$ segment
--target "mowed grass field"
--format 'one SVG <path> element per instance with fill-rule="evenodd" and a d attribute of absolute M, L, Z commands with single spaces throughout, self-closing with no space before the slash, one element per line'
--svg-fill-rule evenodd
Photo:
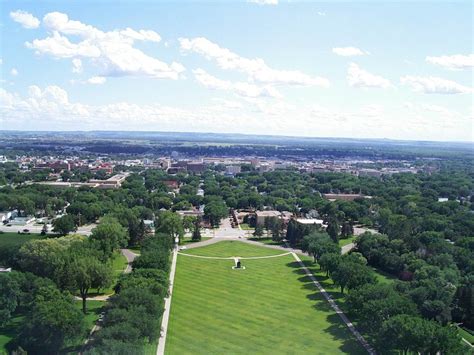
<path fill-rule="evenodd" d="M 180 255 L 178 259 L 165 352 L 169 354 L 336 354 L 344 353 L 363 354 L 363 350 L 307 277 L 290 254 L 284 256 L 265 259 L 241 260 L 245 270 L 232 270 L 233 260 L 222 260 L 204 259 Z M 246 257 L 276 255 L 283 252 L 236 241 L 214 243 L 208 246 L 184 251 L 185 253 L 206 256 L 230 257 L 235 256 Z"/>

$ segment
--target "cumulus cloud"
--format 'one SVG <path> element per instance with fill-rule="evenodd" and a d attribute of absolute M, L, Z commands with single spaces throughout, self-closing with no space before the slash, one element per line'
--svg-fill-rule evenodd
<path fill-rule="evenodd" d="M 35 29 L 39 27 L 40 23 L 39 19 L 38 19 L 31 14 L 27 12 L 19 10 L 15 10 L 17 11 L 10 12 L 10 18 L 14 21 L 21 24 L 23 28 L 30 29 Z"/>
<path fill-rule="evenodd" d="M 459 55 L 448 55 L 436 57 L 430 56 L 426 56 L 426 61 L 431 64 L 437 65 L 448 69 L 455 70 L 469 69 L 474 68 L 474 54 L 467 55 L 463 55 L 457 54 Z"/>
<path fill-rule="evenodd" d="M 361 68 L 355 63 L 351 63 L 348 69 L 347 80 L 350 86 L 360 88 L 380 88 L 384 89 L 388 88 L 392 86 L 389 80 L 377 75 L 372 74 Z"/>
<path fill-rule="evenodd" d="M 257 97 L 281 97 L 281 94 L 274 88 L 270 86 L 266 86 L 260 87 L 256 85 L 245 82 L 233 82 L 217 78 L 211 75 L 202 69 L 197 69 L 192 71 L 197 81 L 202 85 L 207 88 L 215 90 L 222 90 L 231 91 L 241 96 L 254 98 Z"/>
<path fill-rule="evenodd" d="M 75 58 L 89 61 L 100 69 L 100 76 L 144 76 L 163 79 L 178 79 L 185 68 L 179 63 L 174 62 L 169 64 L 148 55 L 134 46 L 136 41 L 151 42 L 157 43 L 161 41 L 160 34 L 150 30 L 135 30 L 130 28 L 105 32 L 79 21 L 71 20 L 65 13 L 53 12 L 45 15 L 43 19 L 44 26 L 50 32 L 49 36 L 43 39 L 36 39 L 25 44 L 29 48 L 35 50 L 37 54 L 49 55 L 55 58 Z"/>
<path fill-rule="evenodd" d="M 226 48 L 221 47 L 205 38 L 200 37 L 191 39 L 185 38 L 179 38 L 180 46 L 184 52 L 194 52 L 204 56 L 209 60 L 215 60 L 219 67 L 226 70 L 235 70 L 244 73 L 248 75 L 249 80 L 265 84 L 276 85 L 313 86 L 320 86 L 325 87 L 329 86 L 329 81 L 321 77 L 313 77 L 296 70 L 279 70 L 271 68 L 260 58 L 251 59 L 242 57 Z"/>
<path fill-rule="evenodd" d="M 332 49 L 332 52 L 340 56 L 350 57 L 351 56 L 360 56 L 367 55 L 370 53 L 369 52 L 361 50 L 361 49 L 354 47 L 337 47 Z"/>
<path fill-rule="evenodd" d="M 11 75 L 13 76 L 17 76 L 19 73 L 17 69 L 16 68 L 12 68 L 10 72 Z"/>
<path fill-rule="evenodd" d="M 254 3 L 260 5 L 278 5 L 279 1 L 277 0 L 247 0 L 248 3 Z"/>
<path fill-rule="evenodd" d="M 400 82 L 405 85 L 410 86 L 414 91 L 429 94 L 457 94 L 472 93 L 473 89 L 469 87 L 464 86 L 453 81 L 437 77 L 403 76 L 405 77 L 400 78 Z"/>
<path fill-rule="evenodd" d="M 91 84 L 100 85 L 105 83 L 107 78 L 99 76 L 95 76 L 90 78 L 87 81 L 87 83 Z"/>

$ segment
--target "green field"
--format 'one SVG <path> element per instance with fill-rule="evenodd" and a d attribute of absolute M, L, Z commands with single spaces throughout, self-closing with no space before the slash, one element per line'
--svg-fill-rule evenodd
<path fill-rule="evenodd" d="M 33 234 L 35 233 L 27 234 L 21 234 L 10 232 L 3 232 L 5 233 L 0 233 L 0 248 L 7 247 L 13 247 L 20 246 L 26 242 L 30 240 L 44 238 L 39 234 Z"/>
<path fill-rule="evenodd" d="M 217 354 L 294 354 L 309 353 L 314 354 L 365 353 L 348 330 L 290 255 L 265 259 L 241 260 L 246 270 L 232 270 L 233 260 L 203 259 L 179 255 L 178 259 L 166 346 L 166 354 L 190 354 L 194 353 Z M 239 256 L 244 257 L 278 255 L 282 251 L 236 242 L 221 242 L 207 246 L 186 251 L 187 254 L 224 257 Z"/>
<path fill-rule="evenodd" d="M 351 243 L 356 239 L 356 236 L 351 236 L 351 237 L 344 239 L 340 239 L 338 242 L 339 246 L 342 247 Z"/>

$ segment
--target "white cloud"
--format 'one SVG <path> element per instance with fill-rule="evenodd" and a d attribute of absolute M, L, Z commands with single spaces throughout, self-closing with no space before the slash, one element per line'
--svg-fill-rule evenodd
<path fill-rule="evenodd" d="M 355 63 L 350 63 L 348 70 L 347 79 L 350 86 L 354 87 L 363 88 L 381 88 L 385 89 L 392 86 L 389 80 L 377 75 L 372 74 L 361 68 Z"/>
<path fill-rule="evenodd" d="M 326 13 L 321 11 L 317 11 L 317 15 L 320 16 L 326 16 Z"/>
<path fill-rule="evenodd" d="M 279 1 L 277 0 L 247 0 L 248 3 L 254 3 L 260 5 L 278 5 Z"/>
<path fill-rule="evenodd" d="M 31 42 L 26 42 L 27 47 L 35 50 L 37 54 L 49 55 L 55 58 L 76 58 L 85 59 L 100 69 L 100 76 L 144 76 L 163 79 L 178 79 L 185 68 L 179 63 L 175 62 L 168 64 L 146 54 L 134 46 L 135 41 L 160 42 L 161 38 L 158 33 L 148 30 L 136 30 L 129 28 L 105 32 L 79 21 L 70 20 L 66 14 L 55 12 L 44 15 L 43 24 L 52 35 L 43 39 L 36 39 Z M 71 41 L 78 38 L 75 43 Z"/>
<path fill-rule="evenodd" d="M 330 85 L 327 79 L 319 77 L 313 77 L 296 70 L 278 70 L 270 68 L 261 58 L 249 59 L 238 55 L 232 52 L 228 48 L 223 48 L 203 37 L 193 39 L 183 38 L 179 38 L 181 49 L 186 52 L 194 52 L 203 55 L 209 60 L 215 60 L 220 68 L 227 70 L 235 70 L 247 74 L 250 80 L 265 84 L 274 85 L 316 86 L 326 87 Z"/>
<path fill-rule="evenodd" d="M 422 92 L 428 94 L 455 94 L 472 93 L 473 89 L 469 87 L 464 86 L 453 81 L 437 77 L 405 76 L 399 79 L 402 84 L 410 86 L 414 91 L 418 92 Z"/>
<path fill-rule="evenodd" d="M 99 76 L 95 76 L 90 78 L 87 81 L 87 83 L 92 84 L 100 85 L 105 83 L 107 78 Z"/>
<path fill-rule="evenodd" d="M 447 55 L 436 57 L 429 56 L 425 58 L 428 63 L 444 67 L 448 69 L 454 70 L 467 69 L 474 68 L 474 54 L 467 55 L 463 55 L 457 54 L 459 55 Z"/>
<path fill-rule="evenodd" d="M 256 133 L 327 137 L 358 137 L 412 139 L 461 140 L 467 141 L 472 140 L 472 112 L 457 113 L 431 104 L 423 105 L 415 103 L 404 106 L 396 104 L 391 107 L 385 107 L 375 104 L 365 104 L 350 107 L 345 105 L 325 106 L 315 101 L 310 105 L 290 104 L 282 100 L 276 99 L 270 101 L 257 97 L 245 97 L 232 101 L 215 98 L 209 103 L 199 104 L 186 109 L 162 105 L 156 102 L 149 104 L 135 104 L 126 102 L 92 105 L 73 101 L 65 90 L 56 86 L 39 87 L 31 86 L 24 97 L 0 88 L 0 115 L 3 125 L 11 129 L 19 129 L 84 130 L 89 129 L 187 131 L 212 132 Z"/>
<path fill-rule="evenodd" d="M 82 63 L 81 59 L 77 58 L 74 58 L 72 61 L 73 66 L 72 71 L 74 73 L 82 73 L 83 69 Z"/>
<path fill-rule="evenodd" d="M 14 21 L 21 24 L 23 28 L 30 29 L 35 29 L 39 27 L 40 23 L 40 21 L 35 17 L 31 14 L 27 12 L 19 10 L 15 10 L 17 11 L 10 12 L 10 18 Z"/>
<path fill-rule="evenodd" d="M 12 68 L 10 72 L 11 75 L 13 76 L 17 76 L 19 73 L 17 69 L 16 68 Z"/>
<path fill-rule="evenodd" d="M 355 47 L 337 47 L 332 49 L 332 52 L 340 56 L 344 56 L 348 57 L 353 56 L 359 56 L 368 55 L 371 53 L 367 52 Z"/>
<path fill-rule="evenodd" d="M 209 74 L 201 68 L 193 70 L 193 74 L 198 82 L 207 88 L 215 90 L 222 90 L 231 91 L 241 96 L 246 97 L 282 97 L 279 93 L 275 88 L 268 86 L 260 87 L 256 85 L 245 82 L 233 82 L 219 79 Z"/>

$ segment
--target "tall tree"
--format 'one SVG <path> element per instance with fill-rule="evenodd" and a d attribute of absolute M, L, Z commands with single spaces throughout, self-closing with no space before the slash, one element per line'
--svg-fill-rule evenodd
<path fill-rule="evenodd" d="M 110 286 L 112 279 L 112 270 L 111 265 L 102 263 L 94 257 L 80 256 L 73 255 L 67 263 L 64 276 L 68 278 L 71 289 L 79 291 L 82 301 L 82 310 L 85 315 L 87 312 L 87 297 L 91 288 L 95 288 L 98 289 Z"/>
<path fill-rule="evenodd" d="M 97 227 L 93 229 L 90 238 L 90 240 L 94 242 L 102 253 L 102 261 L 109 260 L 112 256 L 115 250 L 127 246 L 128 240 L 128 235 L 126 231 L 116 219 L 108 217 L 104 217 L 101 222 Z"/>

